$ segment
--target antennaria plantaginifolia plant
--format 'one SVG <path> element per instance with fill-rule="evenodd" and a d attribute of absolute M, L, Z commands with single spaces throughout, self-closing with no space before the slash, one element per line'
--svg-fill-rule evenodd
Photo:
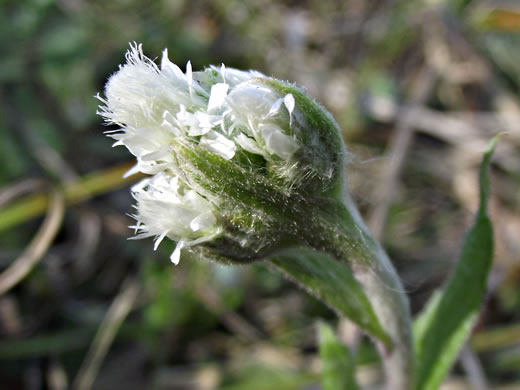
<path fill-rule="evenodd" d="M 183 250 L 202 258 L 232 264 L 266 261 L 338 312 L 355 322 L 375 340 L 385 367 L 388 390 L 437 389 L 469 332 L 484 293 L 492 252 L 491 226 L 486 211 L 488 187 L 487 168 L 495 142 L 491 146 L 482 165 L 481 180 L 481 206 L 474 226 L 469 232 L 457 270 L 444 291 L 435 296 L 425 313 L 417 321 L 413 343 L 408 302 L 397 274 L 384 251 L 365 226 L 346 189 L 345 165 L 346 153 L 338 127 L 328 112 L 294 85 L 267 77 L 255 71 L 242 71 L 221 67 L 212 67 L 194 73 L 189 62 L 185 74 L 163 54 L 160 67 L 144 55 L 141 46 L 133 44 L 127 54 L 127 63 L 108 80 L 100 111 L 107 123 L 121 126 L 108 134 L 137 157 L 137 165 L 128 173 L 142 172 L 151 176 L 132 187 L 132 193 L 136 201 L 136 238 L 155 237 L 155 249 L 165 237 L 178 242 L 170 260 L 177 265 Z M 341 372 L 329 360 L 341 354 L 327 328 L 322 328 L 323 350 L 331 375 Z M 353 375 L 345 380 L 330 378 L 324 382 L 329 390 L 336 383 L 353 383 Z"/>

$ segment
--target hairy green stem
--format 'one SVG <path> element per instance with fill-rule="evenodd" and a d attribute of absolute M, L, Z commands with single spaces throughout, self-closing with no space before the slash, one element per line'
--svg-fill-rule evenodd
<path fill-rule="evenodd" d="M 374 239 L 365 225 L 351 199 L 347 198 L 342 202 L 331 207 L 321 208 L 319 212 L 321 216 L 313 221 L 318 222 L 320 234 L 316 235 L 309 232 L 308 244 L 321 251 L 326 252 L 338 261 L 345 263 L 350 267 L 354 276 L 362 286 L 380 322 L 392 341 L 392 346 L 384 345 L 381 341 L 376 340 L 385 370 L 388 390 L 412 390 L 413 381 L 414 361 L 409 303 L 399 278 L 390 260 L 378 242 Z"/>
<path fill-rule="evenodd" d="M 365 225 L 356 208 L 348 198 L 345 203 L 348 211 L 355 222 L 354 226 L 358 229 L 367 253 L 370 253 L 368 267 L 354 267 L 354 275 L 365 288 L 368 297 L 371 301 L 378 317 L 390 336 L 395 342 L 392 350 L 385 349 L 383 345 L 379 346 L 385 368 L 389 390 L 406 390 L 412 388 L 415 359 L 413 352 L 412 329 L 412 324 L 408 298 L 398 275 L 385 251 L 378 242 L 373 238 Z"/>

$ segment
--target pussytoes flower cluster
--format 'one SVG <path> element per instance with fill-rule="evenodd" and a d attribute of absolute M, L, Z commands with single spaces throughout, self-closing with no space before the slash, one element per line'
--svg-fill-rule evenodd
<path fill-rule="evenodd" d="M 132 194 L 136 201 L 135 226 L 136 238 L 155 237 L 155 249 L 165 237 L 178 242 L 171 256 L 172 263 L 178 264 L 181 249 L 211 242 L 219 238 L 228 246 L 236 248 L 251 246 L 248 237 L 257 234 L 260 226 L 267 226 L 277 217 L 268 213 L 264 205 L 290 197 L 296 188 L 312 187 L 317 180 L 320 186 L 329 188 L 338 168 L 330 160 L 341 161 L 337 152 L 330 153 L 321 133 L 309 129 L 316 118 L 307 114 L 318 106 L 302 94 L 300 90 L 267 77 L 257 71 L 242 71 L 230 68 L 212 66 L 200 72 L 193 72 L 189 61 L 184 72 L 169 60 L 167 50 L 163 52 L 160 66 L 144 55 L 141 45 L 133 44 L 126 54 L 126 62 L 107 82 L 98 113 L 103 116 L 107 124 L 116 125 L 120 128 L 106 133 L 117 142 L 113 145 L 123 145 L 136 157 L 137 163 L 127 175 L 140 172 L 151 176 L 132 187 Z M 236 177 L 236 189 L 221 187 L 230 178 Z M 268 240 L 254 247 L 253 252 L 259 252 L 268 245 Z M 301 110 L 304 104 L 310 104 L 311 110 Z M 326 115 L 321 120 L 332 120 Z M 249 251 L 244 257 L 253 257 Z"/>

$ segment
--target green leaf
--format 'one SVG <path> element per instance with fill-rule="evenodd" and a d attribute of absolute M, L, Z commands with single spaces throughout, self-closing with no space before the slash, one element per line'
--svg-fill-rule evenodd
<path fill-rule="evenodd" d="M 285 251 L 275 258 L 269 260 L 274 266 L 312 295 L 319 299 L 339 314 L 348 318 L 359 326 L 365 331 L 391 348 L 391 340 L 382 327 L 372 307 L 361 286 L 355 278 L 348 266 L 333 259 L 325 254 L 303 248 L 295 248 Z"/>
<path fill-rule="evenodd" d="M 436 390 L 441 384 L 456 358 L 461 348 L 467 339 L 476 319 L 487 289 L 487 278 L 491 267 L 493 254 L 493 235 L 491 222 L 487 214 L 487 203 L 490 189 L 489 180 L 489 168 L 491 156 L 501 135 L 497 135 L 491 141 L 481 163 L 480 172 L 480 206 L 473 225 L 466 235 L 459 261 L 452 276 L 442 291 L 433 295 L 422 314 L 417 319 L 414 325 L 414 337 L 418 366 L 415 389 L 420 390 Z"/>
<path fill-rule="evenodd" d="M 323 367 L 321 377 L 323 390 L 354 390 L 358 389 L 354 373 L 354 361 L 347 347 L 338 341 L 332 329 L 326 323 L 319 323 L 319 329 L 320 355 Z"/>

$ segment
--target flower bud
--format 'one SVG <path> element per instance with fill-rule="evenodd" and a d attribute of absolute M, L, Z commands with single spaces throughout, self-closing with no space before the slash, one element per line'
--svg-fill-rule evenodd
<path fill-rule="evenodd" d="M 137 159 L 137 164 L 128 174 L 139 172 L 152 175 L 132 188 L 132 193 L 137 202 L 135 216 L 137 238 L 155 237 L 157 247 L 166 236 L 178 243 L 171 260 L 178 263 L 181 248 L 188 248 L 231 261 L 246 262 L 262 258 L 302 242 L 301 222 L 312 208 L 329 200 L 339 199 L 343 193 L 344 148 L 337 126 L 329 113 L 295 86 L 267 77 L 256 71 L 246 71 L 212 66 L 201 72 L 193 72 L 189 62 L 185 74 L 169 60 L 165 49 L 160 67 L 144 56 L 141 45 L 133 44 L 126 55 L 127 62 L 107 82 L 99 112 L 108 124 L 117 124 L 121 129 L 108 132 L 117 145 L 124 145 Z"/>

